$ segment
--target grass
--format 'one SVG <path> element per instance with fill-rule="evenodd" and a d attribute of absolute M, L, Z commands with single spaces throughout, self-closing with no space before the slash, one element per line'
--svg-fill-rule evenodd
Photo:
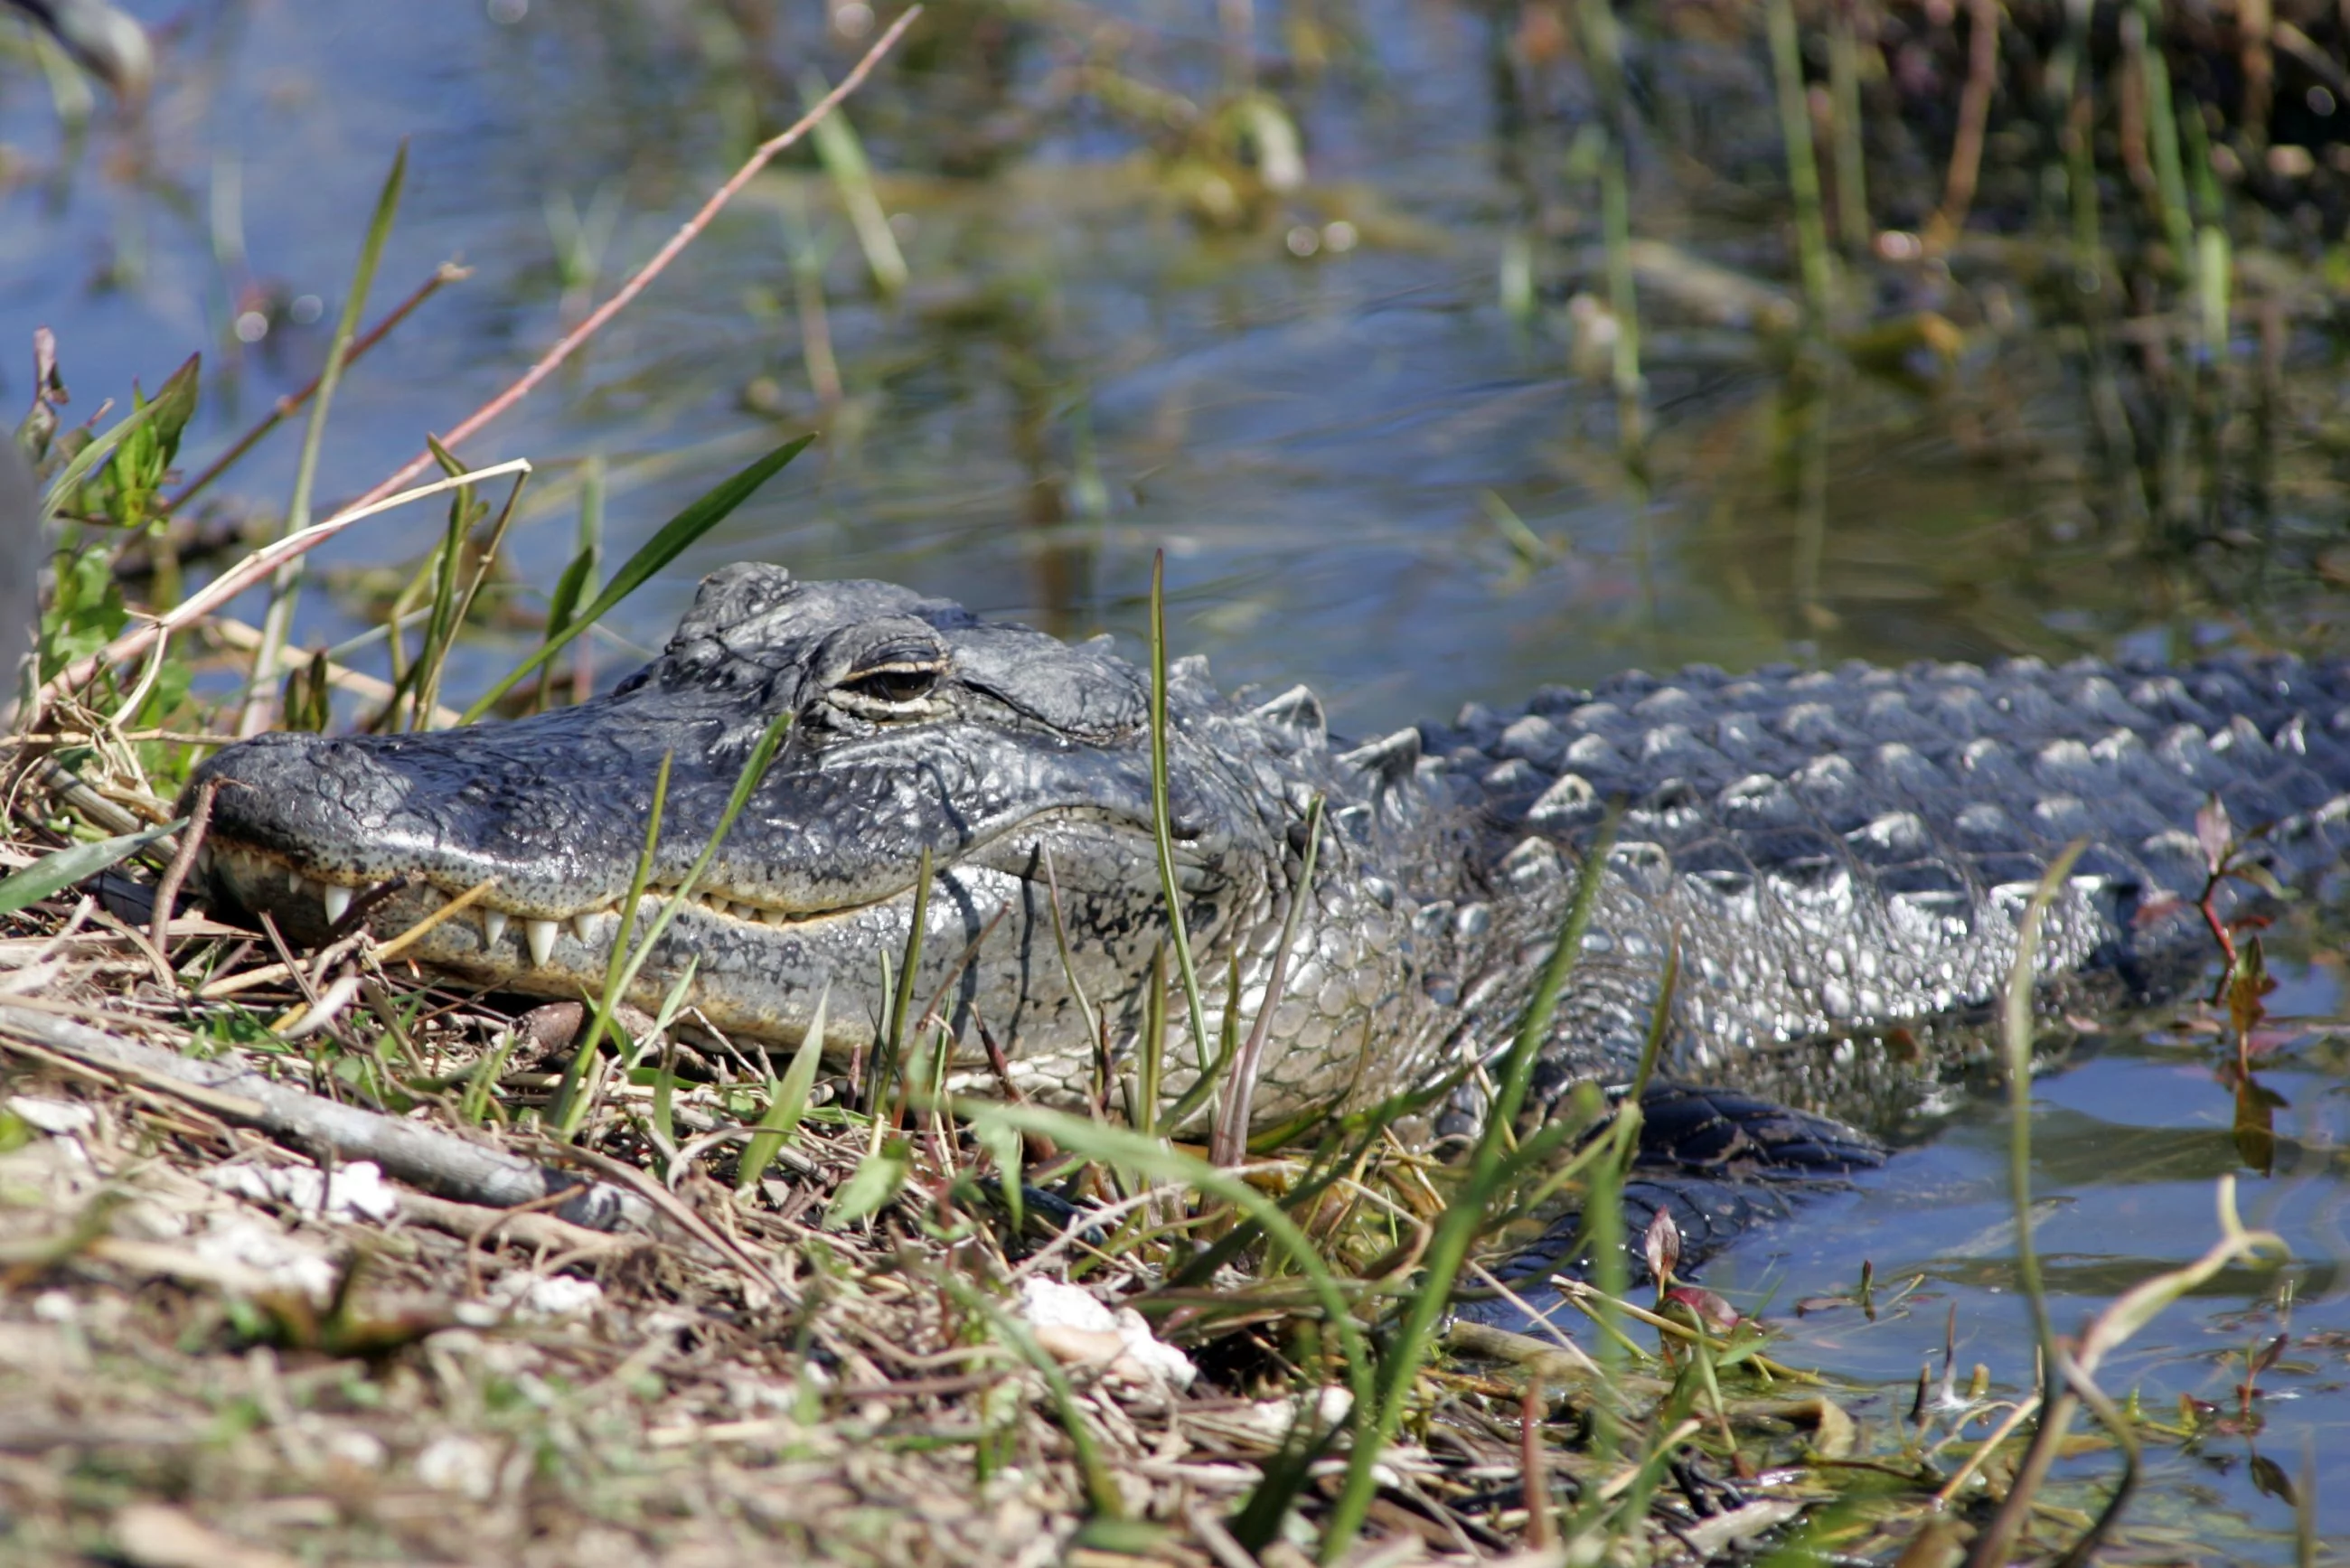
<path fill-rule="evenodd" d="M 2220 1244 L 2122 1296 L 2068 1347 L 2054 1335 L 2029 1242 L 2029 1009 L 2008 1018 L 2020 1280 L 2036 1311 L 2040 1376 L 2011 1351 L 2001 1376 L 1904 1422 L 1854 1390 L 1792 1381 L 1761 1325 L 1709 1326 L 1630 1299 L 1616 1200 L 1638 1124 L 1587 1096 L 1549 1128 L 1514 1125 L 1553 1001 L 1578 951 L 1598 849 L 1497 1077 L 1499 1107 L 1465 1161 L 1439 1165 L 1394 1135 L 1440 1093 L 1430 1085 L 1277 1140 L 1245 1136 L 1277 981 L 1243 1036 L 1235 987 L 1211 1031 L 1206 975 L 1184 929 L 1167 782 L 1169 639 L 1159 574 L 1150 596 L 1156 846 L 1170 933 L 1125 1118 L 938 1099 L 935 1019 L 917 1007 L 922 918 L 895 969 L 885 1051 L 862 1086 L 824 1075 L 819 1026 L 784 1065 L 628 1015 L 619 1004 L 675 900 L 623 940 L 575 1036 L 548 1044 L 538 1020 L 436 985 L 365 939 L 310 960 L 182 913 L 151 937 L 81 897 L 79 884 L 109 863 L 149 887 L 171 849 L 176 784 L 228 719 L 195 692 L 236 667 L 177 639 L 139 642 L 113 568 L 123 547 L 159 536 L 192 371 L 57 460 L 50 495 L 74 532 L 43 635 L 55 757 L 95 793 L 26 791 L 9 825 L 0 994 L 541 1159 L 588 1164 L 671 1217 L 659 1235 L 613 1239 L 538 1214 L 398 1195 L 389 1215 L 300 1204 L 291 1178 L 337 1176 L 256 1136 L 231 1102 L 9 1040 L 0 1138 L 0 1490 L 27 1561 L 273 1550 L 298 1557 L 577 1562 L 650 1555 L 892 1562 L 1024 1561 L 1357 1562 L 1561 1546 L 1586 1561 L 1835 1550 L 1887 1559 L 1966 1513 L 1979 1560 L 2064 1560 L 2112 1535 L 2112 1510 L 2066 1514 L 2084 1489 L 2053 1469 L 2083 1407 L 2123 1461 L 2116 1507 L 2149 1448 L 2197 1436 L 2102 1391 L 2100 1363 L 2157 1309 L 2267 1244 L 2222 1199 Z M 1446 1302 L 1512 1251 L 1512 1225 L 1565 1179 L 1584 1183 L 1598 1269 L 1567 1294 L 1593 1324 L 1588 1358 L 1527 1338 L 1439 1333 Z M 1596 174 L 1625 473 L 1648 495 L 1640 297 L 1633 281 L 1643 140 L 1613 8 L 1580 7 L 1608 118 Z M 598 585 L 595 526 L 556 585 L 543 637 L 465 715 L 550 700 L 558 657 L 800 451 L 775 450 L 680 515 Z M 442 454 L 450 521 L 416 570 L 422 639 L 379 716 L 424 727 L 504 535 L 476 492 L 523 466 L 466 474 Z M 2194 280 L 2189 316 L 2131 306 L 2140 337 L 2193 328 L 2225 378 L 2227 213 L 2191 202 L 2166 77 L 2146 77 L 2157 227 Z M 1772 8 L 1775 99 L 1797 210 L 1791 255 L 1817 333 L 1835 301 L 1791 5 Z M 1155 1381 L 1113 1345 L 1038 1328 L 1022 1289 L 1063 1277 L 1128 1306 L 1204 1369 L 1190 1389 Z M 1860 99 L 1842 32 L 1831 40 L 1835 219 L 1848 261 L 1867 248 Z M 2101 223 L 2093 138 L 2074 140 L 2067 242 L 2089 269 L 2139 267 L 2127 213 Z M 853 213 L 874 194 L 866 152 L 842 129 L 817 148 Z M 218 580 L 265 581 L 299 558 L 287 541 Z M 727 818 L 743 810 L 781 729 L 743 768 Z M 2160 15 L 2141 9 L 2138 69 L 2160 60 Z M 867 212 L 853 226 L 879 280 L 889 256 Z M 183 631 L 220 607 L 208 587 L 174 612 Z M 1180 1141 L 1203 1110 L 1219 1133 L 1206 1158 Z M 211 1184 L 220 1169 L 260 1172 L 260 1198 Z M 337 333 L 356 360 L 359 289 Z M 325 423 L 333 374 L 320 378 L 308 444 Z M 1318 821 L 1295 886 L 1308 897 Z M 2262 1353 L 2244 1354 L 2247 1412 Z"/>

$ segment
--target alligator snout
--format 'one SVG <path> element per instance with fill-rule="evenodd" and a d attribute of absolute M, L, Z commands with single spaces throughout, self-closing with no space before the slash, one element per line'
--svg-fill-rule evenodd
<path fill-rule="evenodd" d="M 388 844 L 416 836 L 405 819 L 412 783 L 397 771 L 381 765 L 368 747 L 345 740 L 303 733 L 271 733 L 230 749 L 199 771 L 194 783 L 213 785 L 212 835 L 277 857 L 313 878 L 356 882 L 381 876 L 393 862 Z"/>

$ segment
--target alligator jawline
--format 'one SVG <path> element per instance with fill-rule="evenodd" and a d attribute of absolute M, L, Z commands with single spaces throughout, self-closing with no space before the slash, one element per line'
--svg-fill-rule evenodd
<path fill-rule="evenodd" d="M 200 863 L 234 886 L 242 882 L 257 890 L 280 880 L 286 891 L 271 898 L 242 898 L 248 909 L 282 909 L 287 900 L 318 899 L 328 925 L 332 926 L 367 892 L 406 878 L 451 902 L 472 890 L 470 886 L 445 882 L 424 871 L 403 871 L 350 883 L 302 869 L 282 853 L 217 833 L 203 845 Z M 750 926 L 781 930 L 809 929 L 908 900 L 915 890 L 917 874 L 871 897 L 844 903 L 783 908 L 736 896 L 733 890 L 703 883 L 696 887 L 686 908 Z M 1059 824 L 1106 826 L 1150 839 L 1149 826 L 1092 807 L 1063 805 L 1033 814 L 964 846 L 953 858 L 933 864 L 932 878 L 962 867 L 1035 880 L 986 863 L 990 851 L 1022 836 L 1040 840 Z M 568 926 L 584 941 L 592 940 L 590 922 L 618 913 L 626 892 L 559 912 L 498 903 L 488 894 L 471 902 L 489 943 L 495 946 L 507 924 Z M 658 904 L 677 895 L 676 884 L 652 882 L 644 887 L 642 897 Z M 1179 864 L 1188 858 L 1178 843 Z"/>

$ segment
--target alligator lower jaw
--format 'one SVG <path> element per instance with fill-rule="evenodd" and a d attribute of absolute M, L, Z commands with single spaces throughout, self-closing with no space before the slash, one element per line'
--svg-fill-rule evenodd
<path fill-rule="evenodd" d="M 215 836 L 204 844 L 198 869 L 238 908 L 269 915 L 297 940 L 316 940 L 340 922 L 364 891 L 391 878 L 348 882 L 307 874 L 280 854 Z M 625 894 L 564 915 L 537 915 L 496 907 L 482 896 L 445 919 L 465 921 L 473 949 L 463 967 L 485 978 L 504 979 L 528 969 L 546 970 L 559 939 L 567 934 L 583 946 L 608 950 Z M 824 910 L 781 910 L 733 900 L 717 892 L 702 890 L 687 905 L 702 916 L 780 929 L 804 929 L 859 912 L 867 904 Z M 409 886 L 384 900 L 385 935 L 413 926 L 465 894 L 411 877 Z M 644 889 L 648 900 L 667 900 L 676 888 L 654 885 Z"/>

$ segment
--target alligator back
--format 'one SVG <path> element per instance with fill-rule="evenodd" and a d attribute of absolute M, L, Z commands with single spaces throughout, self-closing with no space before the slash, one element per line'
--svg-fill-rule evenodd
<path fill-rule="evenodd" d="M 2038 952 L 2043 974 L 2109 968 L 2139 986 L 2205 936 L 2193 907 L 2209 875 L 2195 817 L 2213 797 L 2280 877 L 2302 881 L 2337 862 L 2350 827 L 2350 666 L 2242 656 L 2187 668 L 2036 661 L 1729 674 L 1700 667 L 1668 677 L 1627 673 L 1591 691 L 1548 691 L 1513 714 L 1470 707 L 1453 726 L 1424 728 L 1421 743 L 1486 825 L 1464 888 L 1440 913 L 1507 927 L 1474 947 L 1453 940 L 1459 991 L 1489 997 L 1465 1032 L 1497 1044 L 1503 1013 L 1521 998 L 1541 922 L 1555 920 L 1575 853 L 1592 842 L 1612 800 L 1623 806 L 1597 918 L 1562 1009 L 1547 1081 L 1622 1070 L 1652 1013 L 1670 943 L 1680 949 L 1675 1070 L 1716 1072 L 1756 1046 L 1943 1014 L 1996 996 L 2012 963 L 2020 915 L 2047 867 L 2071 842 L 2085 844 Z"/>

